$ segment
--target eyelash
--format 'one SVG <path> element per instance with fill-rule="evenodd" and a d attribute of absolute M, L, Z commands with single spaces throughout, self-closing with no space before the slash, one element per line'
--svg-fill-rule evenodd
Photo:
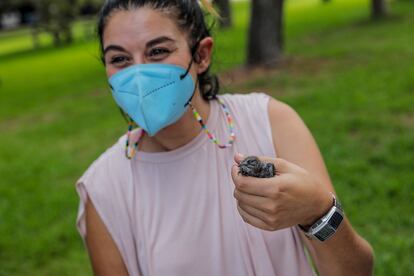
<path fill-rule="evenodd" d="M 162 55 L 169 54 L 172 52 L 169 49 L 165 48 L 154 48 L 149 51 L 148 56 L 151 58 Z"/>
<path fill-rule="evenodd" d="M 112 58 L 110 62 L 112 64 L 118 64 L 127 62 L 129 59 L 129 58 L 122 56 L 116 56 Z"/>

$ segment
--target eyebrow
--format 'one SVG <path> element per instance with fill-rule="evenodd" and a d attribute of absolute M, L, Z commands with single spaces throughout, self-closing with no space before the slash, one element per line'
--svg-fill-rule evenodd
<path fill-rule="evenodd" d="M 104 50 L 104 55 L 108 52 L 112 50 L 117 51 L 126 52 L 126 50 L 122 47 L 118 45 L 111 45 L 107 46 Z"/>
<path fill-rule="evenodd" d="M 161 43 L 166 42 L 174 42 L 176 41 L 166 36 L 162 36 L 157 38 L 156 38 L 146 43 L 146 47 L 149 48 Z"/>
<path fill-rule="evenodd" d="M 176 41 L 166 36 L 162 36 L 149 41 L 149 42 L 146 43 L 146 47 L 149 48 L 161 43 L 166 42 L 174 42 Z M 104 55 L 108 52 L 112 50 L 115 51 L 127 52 L 122 46 L 116 45 L 108 45 L 104 50 Z"/>

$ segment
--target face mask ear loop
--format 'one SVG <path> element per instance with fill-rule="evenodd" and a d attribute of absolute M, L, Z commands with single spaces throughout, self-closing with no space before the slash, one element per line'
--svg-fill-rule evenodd
<path fill-rule="evenodd" d="M 183 80 L 188 74 L 193 63 L 194 58 L 192 56 L 191 61 L 185 73 L 180 76 L 180 80 Z"/>
<path fill-rule="evenodd" d="M 119 110 L 122 116 L 127 123 L 132 120 L 126 112 L 125 113 L 121 107 L 119 107 Z"/>
<path fill-rule="evenodd" d="M 197 51 L 199 44 L 199 40 L 193 47 L 191 51 L 191 60 L 187 69 L 185 73 L 184 74 L 180 76 L 180 80 L 182 80 L 187 76 L 195 58 L 195 55 Z"/>
<path fill-rule="evenodd" d="M 197 78 L 194 90 L 191 97 L 190 98 L 184 106 L 185 107 L 187 107 L 187 105 L 191 104 L 191 101 L 193 97 L 195 94 L 195 92 L 198 86 L 198 76 Z"/>
<path fill-rule="evenodd" d="M 199 42 L 199 40 L 194 46 L 191 52 L 191 61 L 187 69 L 186 73 L 180 76 L 180 78 L 181 80 L 185 78 L 188 74 L 191 67 L 195 58 L 195 55 L 198 48 Z M 190 98 L 184 106 L 185 107 L 187 107 L 187 105 L 191 104 L 191 101 L 193 97 L 198 86 L 198 81 L 199 83 L 198 75 L 197 77 L 195 87 L 191 97 Z"/>

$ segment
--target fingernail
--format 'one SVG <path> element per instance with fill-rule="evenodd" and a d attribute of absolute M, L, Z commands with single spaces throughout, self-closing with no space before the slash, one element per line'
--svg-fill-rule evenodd
<path fill-rule="evenodd" d="M 240 153 L 237 153 L 238 157 L 240 158 L 244 158 L 244 155 Z"/>

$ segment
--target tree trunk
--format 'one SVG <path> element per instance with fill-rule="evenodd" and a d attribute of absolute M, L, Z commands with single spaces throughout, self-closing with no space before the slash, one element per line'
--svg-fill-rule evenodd
<path fill-rule="evenodd" d="M 60 31 L 58 30 L 55 30 L 51 31 L 51 32 L 53 39 L 53 43 L 55 47 L 57 47 L 61 46 L 61 40 Z"/>
<path fill-rule="evenodd" d="M 387 9 L 386 0 L 372 0 L 372 18 L 375 19 L 379 19 L 385 17 L 387 14 Z"/>
<path fill-rule="evenodd" d="M 36 26 L 32 26 L 32 40 L 34 49 L 38 49 L 40 46 L 39 35 L 40 31 L 38 27 Z"/>
<path fill-rule="evenodd" d="M 69 44 L 73 42 L 73 37 L 72 33 L 71 24 L 68 22 L 62 22 L 62 26 L 61 24 L 59 31 L 60 30 L 61 37 L 64 38 L 61 40 L 65 43 L 63 44 Z"/>
<path fill-rule="evenodd" d="M 275 65 L 280 59 L 282 54 L 284 41 L 284 37 L 283 8 L 284 0 L 252 0 L 252 4 L 248 43 L 248 48 L 247 63 L 249 66 L 262 65 Z"/>
<path fill-rule="evenodd" d="M 213 3 L 213 4 L 217 6 L 219 10 L 220 18 L 219 23 L 220 21 L 220 27 L 223 28 L 227 28 L 232 26 L 232 22 L 231 9 L 230 0 L 214 0 Z"/>

